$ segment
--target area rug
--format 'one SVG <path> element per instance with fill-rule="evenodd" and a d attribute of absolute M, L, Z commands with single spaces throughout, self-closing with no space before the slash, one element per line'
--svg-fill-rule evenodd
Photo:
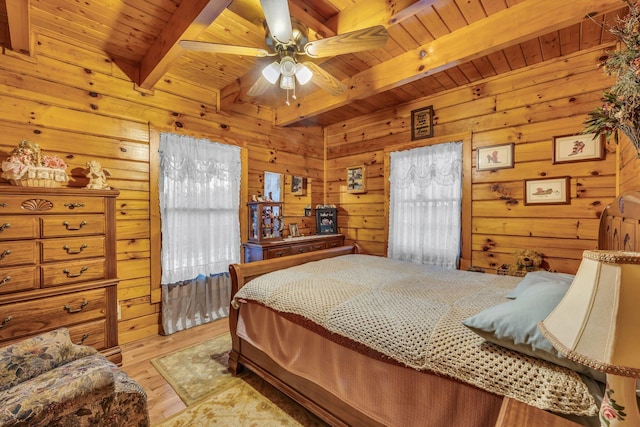
<path fill-rule="evenodd" d="M 152 364 L 172 387 L 187 406 L 191 405 L 205 396 L 223 391 L 241 382 L 240 378 L 232 376 L 228 370 L 228 357 L 231 346 L 231 336 L 227 333 L 204 342 L 151 360 Z"/>
<path fill-rule="evenodd" d="M 230 334 L 225 334 L 197 345 L 152 360 L 153 365 L 174 389 L 187 406 L 184 410 L 172 416 L 158 425 L 159 427 L 206 426 L 218 427 L 283 426 L 326 427 L 326 424 L 282 393 L 277 390 L 253 373 L 248 372 L 239 377 L 233 377 L 228 370 L 228 354 L 231 347 Z"/>

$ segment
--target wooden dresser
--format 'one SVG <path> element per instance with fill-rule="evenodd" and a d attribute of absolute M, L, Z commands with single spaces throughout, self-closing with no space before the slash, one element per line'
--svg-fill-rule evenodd
<path fill-rule="evenodd" d="M 344 246 L 344 236 L 339 234 L 331 234 L 329 235 L 316 235 L 258 242 L 247 242 L 243 243 L 245 259 L 245 263 L 262 260 L 304 253 L 341 246 Z"/>
<path fill-rule="evenodd" d="M 93 346 L 117 365 L 122 359 L 117 337 L 117 298 L 115 200 L 119 192 L 112 190 L 93 190 L 69 188 L 31 188 L 0 185 L 0 347 L 60 327 L 68 327 L 73 342 Z"/>

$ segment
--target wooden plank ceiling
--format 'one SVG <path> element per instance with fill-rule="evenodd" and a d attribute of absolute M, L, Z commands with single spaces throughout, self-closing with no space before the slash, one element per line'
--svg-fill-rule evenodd
<path fill-rule="evenodd" d="M 274 59 L 185 51 L 176 42 L 183 39 L 265 48 L 264 16 L 257 0 L 0 0 L 0 41 L 5 48 L 34 56 L 35 34 L 44 34 L 104 52 L 118 62 L 131 64 L 131 80 L 143 89 L 151 89 L 162 77 L 196 82 L 220 96 L 220 111 L 239 111 L 255 104 L 273 110 L 275 123 L 281 125 L 317 124 L 325 126 L 514 70 L 566 55 L 614 40 L 606 27 L 627 12 L 621 0 L 382 0 L 288 0 L 291 15 L 309 27 L 309 39 L 323 38 L 379 24 L 386 26 L 390 36 L 385 48 L 315 60 L 323 69 L 345 83 L 348 89 L 343 95 L 333 96 L 311 84 L 297 88 L 297 99 L 288 106 L 284 105 L 285 91 L 275 86 L 260 97 L 250 97 L 246 93 L 259 76 L 260 70 Z"/>

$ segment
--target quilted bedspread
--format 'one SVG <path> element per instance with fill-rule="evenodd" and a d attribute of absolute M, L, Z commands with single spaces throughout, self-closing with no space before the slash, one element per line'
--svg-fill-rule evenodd
<path fill-rule="evenodd" d="M 593 415 L 599 411 L 595 400 L 580 376 L 571 370 L 488 343 L 462 324 L 462 320 L 491 306 L 506 302 L 505 296 L 522 278 L 442 269 L 369 255 L 346 255 L 309 263 L 260 276 L 247 284 L 235 295 L 233 303 L 236 308 L 243 302 L 254 301 L 279 312 L 291 314 L 314 323 L 328 331 L 370 348 L 405 366 L 449 376 L 496 394 L 508 396 L 539 408 L 568 414 Z"/>

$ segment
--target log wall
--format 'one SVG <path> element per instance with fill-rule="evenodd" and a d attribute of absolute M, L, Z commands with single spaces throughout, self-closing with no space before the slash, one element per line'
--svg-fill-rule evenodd
<path fill-rule="evenodd" d="M 638 155 L 638 151 L 629 140 L 628 138 L 624 137 L 620 140 L 619 158 L 618 162 L 620 169 L 619 189 L 618 187 L 619 194 L 624 194 L 633 191 L 640 191 L 640 159 Z"/>
<path fill-rule="evenodd" d="M 471 177 L 471 188 L 463 197 L 471 200 L 471 230 L 463 236 L 463 253 L 471 256 L 462 260 L 461 267 L 478 266 L 494 272 L 503 264 L 512 264 L 514 250 L 520 248 L 537 249 L 545 256 L 545 267 L 564 272 L 575 272 L 580 262 L 583 250 L 596 248 L 598 218 L 603 208 L 616 194 L 616 145 L 607 145 L 605 160 L 552 164 L 552 137 L 581 132 L 587 113 L 599 104 L 603 89 L 610 87 L 611 81 L 596 67 L 603 48 L 598 48 L 486 80 L 414 102 L 401 108 L 388 109 L 326 128 L 327 166 L 327 202 L 339 206 L 339 228 L 349 241 L 356 241 L 368 252 L 380 255 L 386 254 L 387 242 L 385 201 L 389 198 L 384 184 L 388 177 L 385 168 L 385 153 L 448 140 L 461 140 L 460 134 L 471 133 L 471 159 L 466 159 L 464 174 Z M 523 206 L 524 180 L 570 176 L 570 205 Z M 506 143 L 515 143 L 514 168 L 479 172 L 475 166 L 477 148 Z M 411 141 L 410 111 L 429 105 L 434 107 L 434 138 Z M 364 194 L 347 194 L 345 167 L 367 164 L 368 193 Z"/>
<path fill-rule="evenodd" d="M 272 127 L 270 112 L 256 109 L 251 117 L 216 112 L 216 94 L 193 83 L 165 77 L 150 94 L 137 92 L 122 70 L 127 64 L 116 64 L 101 54 L 83 47 L 40 35 L 38 39 L 35 58 L 27 58 L 8 52 L 0 56 L 0 128 L 4 137 L 0 140 L 0 158 L 4 158 L 23 138 L 38 143 L 46 154 L 57 155 L 67 162 L 72 186 L 85 186 L 87 181 L 82 172 L 88 160 L 97 160 L 112 173 L 109 184 L 121 191 L 117 201 L 117 246 L 119 286 L 118 297 L 120 308 L 119 334 L 120 344 L 159 333 L 160 294 L 159 283 L 159 221 L 157 211 L 157 148 L 159 132 L 181 133 L 243 147 L 243 207 L 250 193 L 262 194 L 262 173 L 266 170 L 309 177 L 312 188 L 305 205 L 322 198 L 323 161 L 322 132 L 321 128 L 280 129 Z M 246 220 L 241 224 L 244 240 L 247 232 Z M 241 209 L 241 218 L 246 218 L 246 209 Z"/>
<path fill-rule="evenodd" d="M 81 172 L 88 160 L 97 160 L 112 173 L 109 183 L 119 190 L 117 224 L 120 321 L 119 328 L 121 344 L 159 333 L 159 219 L 157 210 L 158 132 L 183 133 L 243 147 L 243 205 L 251 194 L 262 194 L 263 171 L 280 172 L 284 177 L 286 222 L 296 222 L 303 234 L 314 232 L 315 218 L 302 216 L 306 205 L 334 204 L 339 206 L 339 230 L 350 240 L 357 240 L 367 253 L 386 254 L 387 200 L 385 159 L 390 151 L 453 139 L 465 139 L 465 176 L 469 183 L 465 196 L 469 217 L 465 265 L 477 265 L 490 270 L 511 261 L 514 248 L 535 248 L 543 251 L 550 268 L 570 272 L 576 270 L 582 250 L 595 247 L 597 215 L 616 192 L 616 146 L 608 146 L 606 160 L 558 165 L 551 165 L 551 137 L 580 131 L 586 113 L 594 107 L 608 82 L 595 66 L 601 48 L 482 82 L 326 128 L 276 128 L 271 125 L 271 111 L 243 108 L 246 115 L 218 112 L 214 94 L 202 86 L 166 76 L 150 94 L 136 91 L 124 72 L 128 64 L 116 64 L 102 54 L 76 44 L 39 35 L 34 59 L 8 53 L 0 56 L 0 126 L 4 136 L 0 142 L 1 159 L 24 138 L 39 143 L 45 152 L 66 159 L 74 187 L 87 184 Z M 571 176 L 571 205 L 543 207 L 522 206 L 523 180 L 545 176 Z M 508 142 L 515 142 L 515 168 L 483 173 L 475 170 L 475 149 Z M 430 139 L 410 142 L 410 111 L 431 104 L 435 110 L 435 137 Z M 368 193 L 351 195 L 346 192 L 346 167 L 366 164 Z M 621 189 L 638 188 L 638 162 L 622 150 Z M 291 174 L 308 177 L 307 196 L 289 195 Z M 241 227 L 246 239 L 246 211 L 241 209 Z"/>

